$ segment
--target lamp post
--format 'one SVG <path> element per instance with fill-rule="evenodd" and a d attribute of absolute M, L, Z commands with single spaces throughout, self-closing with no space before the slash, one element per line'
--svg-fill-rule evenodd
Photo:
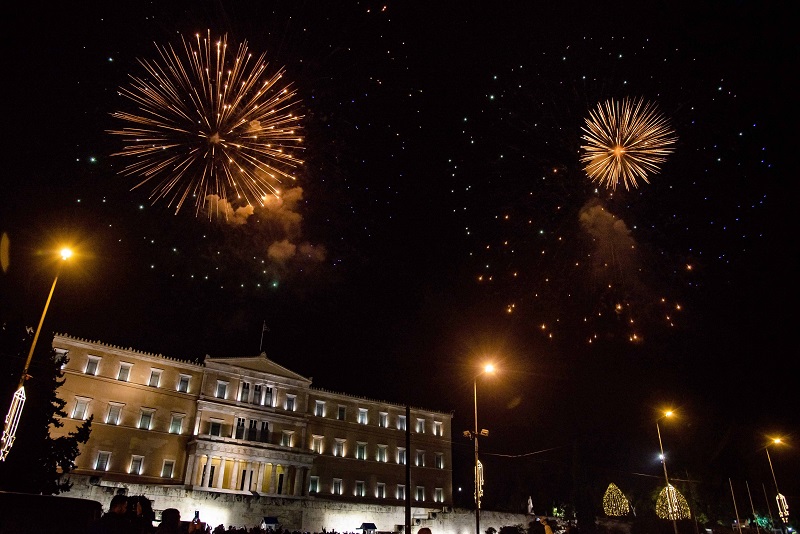
<path fill-rule="evenodd" d="M 478 435 L 488 436 L 488 431 L 484 430 L 479 431 L 477 413 L 477 378 L 483 374 L 495 372 L 493 364 L 486 364 L 482 372 L 475 376 L 473 381 L 474 415 L 474 426 L 472 436 L 474 443 L 474 467 L 475 509 L 475 522 L 476 534 L 480 534 L 480 508 L 481 488 L 479 454 Z"/>
<path fill-rule="evenodd" d="M 769 453 L 769 443 L 765 448 L 771 472 L 776 490 L 776 498 L 778 509 L 778 514 L 781 520 L 784 525 L 788 524 L 788 505 L 784 496 L 779 491 L 775 474 Z M 782 442 L 781 438 L 772 438 L 772 444 L 780 445 Z"/>
<path fill-rule="evenodd" d="M 665 412 L 662 418 L 657 419 L 656 423 L 659 442 L 661 456 L 661 460 L 664 472 L 666 487 L 665 489 L 667 502 L 668 512 L 673 523 L 674 534 L 678 534 L 677 524 L 675 518 L 677 514 L 677 506 L 676 497 L 669 482 L 667 471 L 666 464 L 659 424 L 660 419 L 673 416 L 673 412 L 670 410 Z"/>
<path fill-rule="evenodd" d="M 8 455 L 15 439 L 15 434 L 26 398 L 24 386 L 28 376 L 28 371 L 43 323 L 56 286 L 61 269 L 65 261 L 72 255 L 72 251 L 67 248 L 63 248 L 60 252 L 62 261 L 60 262 L 39 322 L 21 375 L 18 388 L 13 396 L 10 408 L 6 417 L 2 437 L 2 443 L 0 449 L 0 461 L 4 461 Z"/>

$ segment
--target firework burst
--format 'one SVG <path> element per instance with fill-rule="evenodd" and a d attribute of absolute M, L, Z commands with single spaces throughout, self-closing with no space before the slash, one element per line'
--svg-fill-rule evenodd
<path fill-rule="evenodd" d="M 640 99 L 634 102 L 627 99 L 621 102 L 612 99 L 598 105 L 585 120 L 586 124 L 582 138 L 587 144 L 580 146 L 584 152 L 580 160 L 585 165 L 584 169 L 591 180 L 614 190 L 621 179 L 627 191 L 631 186 L 638 187 L 637 178 L 649 183 L 648 174 L 660 172 L 659 165 L 665 161 L 667 155 L 673 152 L 672 147 L 677 140 L 667 121 L 657 110 L 655 105 Z"/>
<path fill-rule="evenodd" d="M 178 212 L 189 197 L 195 201 L 196 214 L 206 207 L 210 217 L 214 212 L 210 197 L 241 205 L 263 205 L 268 195 L 280 196 L 281 186 L 285 180 L 295 181 L 294 172 L 303 162 L 292 154 L 301 148 L 300 123 L 302 117 L 293 112 L 298 103 L 292 85 L 279 85 L 284 73 L 283 68 L 270 75 L 264 53 L 254 61 L 245 40 L 233 55 L 228 52 L 227 35 L 213 43 L 210 32 L 204 37 L 197 33 L 193 42 L 182 37 L 182 47 L 157 46 L 158 60 L 137 60 L 146 73 L 142 76 L 130 76 L 132 82 L 128 87 L 120 89 L 120 95 L 137 106 L 134 112 L 116 111 L 112 116 L 125 122 L 126 126 L 109 132 L 124 139 L 124 147 L 113 156 L 124 156 L 132 161 L 121 170 L 122 175 L 137 176 L 141 179 L 132 189 L 147 185 L 153 187 L 149 198 L 154 202 L 164 200 Z"/>

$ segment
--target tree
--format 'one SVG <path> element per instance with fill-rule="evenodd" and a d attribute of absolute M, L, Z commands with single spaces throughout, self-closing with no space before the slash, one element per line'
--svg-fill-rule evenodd
<path fill-rule="evenodd" d="M 14 444 L 6 460 L 0 463 L 0 490 L 47 494 L 58 494 L 69 490 L 72 484 L 67 476 L 75 466 L 74 460 L 79 455 L 79 445 L 87 442 L 91 431 L 92 417 L 85 421 L 73 431 L 57 438 L 51 438 L 50 428 L 61 428 L 65 424 L 60 420 L 68 415 L 62 410 L 67 402 L 58 397 L 57 390 L 64 382 L 62 366 L 66 363 L 68 357 L 44 345 L 38 345 L 32 357 L 25 386 L 27 398 L 17 430 Z M 5 322 L 0 331 L 0 359 L 3 363 L 4 372 L 0 379 L 1 409 L 5 415 L 17 385 L 33 337 L 32 330 Z"/>

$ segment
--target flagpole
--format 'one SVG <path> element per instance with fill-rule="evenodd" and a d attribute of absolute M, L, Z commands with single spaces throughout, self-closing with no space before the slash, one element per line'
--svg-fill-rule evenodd
<path fill-rule="evenodd" d="M 262 326 L 261 341 L 260 340 L 259 355 L 262 351 L 263 343 L 263 339 L 264 333 L 267 329 L 266 325 L 266 321 L 264 321 Z"/>

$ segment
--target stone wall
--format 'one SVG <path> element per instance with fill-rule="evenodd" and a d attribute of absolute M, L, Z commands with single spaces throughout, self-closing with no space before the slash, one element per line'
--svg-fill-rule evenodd
<path fill-rule="evenodd" d="M 183 487 L 101 483 L 93 486 L 86 477 L 72 476 L 73 488 L 62 496 L 97 500 L 107 510 L 113 495 L 120 491 L 130 496 L 145 495 L 152 501 L 158 517 L 161 510 L 172 507 L 180 510 L 183 520 L 192 519 L 195 510 L 199 510 L 201 520 L 213 527 L 219 525 L 251 528 L 259 524 L 264 516 L 277 516 L 282 528 L 292 531 L 313 532 L 331 531 L 360 533 L 359 526 L 364 522 L 375 523 L 379 532 L 398 532 L 405 521 L 405 507 L 350 503 L 313 498 L 271 497 L 233 493 L 216 493 L 188 490 Z M 444 512 L 440 509 L 412 507 L 412 532 L 416 533 L 423 526 L 431 528 L 434 534 L 475 534 L 475 510 L 460 509 Z M 502 526 L 519 525 L 526 527 L 533 517 L 522 514 L 481 511 L 481 532 L 493 528 L 499 531 Z"/>

